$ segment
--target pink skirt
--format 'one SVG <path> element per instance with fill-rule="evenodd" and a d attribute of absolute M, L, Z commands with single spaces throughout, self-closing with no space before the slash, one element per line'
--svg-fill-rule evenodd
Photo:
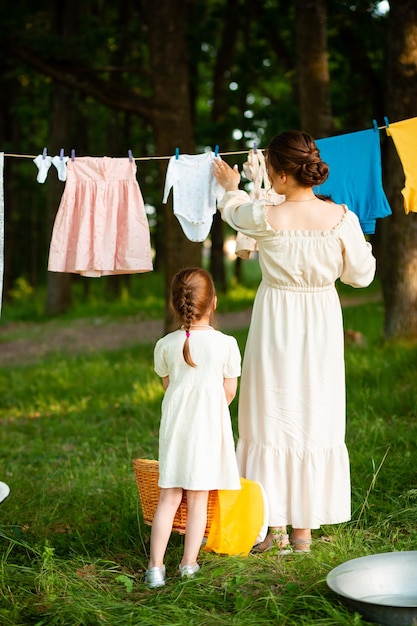
<path fill-rule="evenodd" d="M 74 161 L 67 161 L 67 180 L 55 220 L 51 240 L 48 267 L 49 271 L 58 272 L 75 273 L 90 277 L 147 272 L 153 269 L 149 226 L 142 196 L 136 177 L 136 163 L 126 158 L 94 157 L 76 157 Z"/>

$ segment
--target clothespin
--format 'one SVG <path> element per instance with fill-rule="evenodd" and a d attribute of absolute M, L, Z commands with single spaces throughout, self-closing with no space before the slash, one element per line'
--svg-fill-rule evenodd
<path fill-rule="evenodd" d="M 132 162 L 133 162 L 133 157 L 132 150 L 129 149 L 128 152 L 129 161 Z"/>
<path fill-rule="evenodd" d="M 375 131 L 379 131 L 378 124 L 377 126 L 377 122 L 374 118 L 372 121 L 373 122 L 373 126 Z"/>
<path fill-rule="evenodd" d="M 389 128 L 389 122 L 388 117 L 385 116 L 384 119 L 385 124 L 386 128 Z"/>
<path fill-rule="evenodd" d="M 75 160 L 75 151 L 73 148 L 71 151 L 71 161 L 74 162 Z"/>
<path fill-rule="evenodd" d="M 47 155 L 47 148 L 45 147 L 44 146 L 42 154 L 42 158 L 45 159 Z"/>
<path fill-rule="evenodd" d="M 64 155 L 64 150 L 62 147 L 60 150 L 60 157 L 59 157 L 62 162 Z"/>
<path fill-rule="evenodd" d="M 257 144 L 255 141 L 253 144 L 253 148 L 254 154 L 257 154 Z"/>
<path fill-rule="evenodd" d="M 175 150 L 175 157 L 177 161 L 179 157 L 179 149 L 178 146 Z"/>
<path fill-rule="evenodd" d="M 218 157 L 219 151 L 219 145 L 216 145 L 215 147 L 214 156 L 217 157 Z"/>

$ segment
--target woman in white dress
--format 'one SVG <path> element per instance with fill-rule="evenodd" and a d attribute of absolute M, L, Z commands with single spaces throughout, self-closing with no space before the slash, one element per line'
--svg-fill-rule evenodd
<path fill-rule="evenodd" d="M 165 393 L 162 404 L 162 414 L 159 435 L 159 477 L 160 497 L 152 523 L 150 557 L 145 579 L 151 588 L 165 585 L 165 568 L 163 561 L 175 514 L 182 499 L 184 489 L 187 493 L 187 517 L 183 557 L 179 567 L 181 576 L 192 576 L 200 569 L 197 560 L 206 527 L 208 495 L 209 490 L 240 490 L 241 486 L 236 457 L 230 414 L 228 406 L 236 395 L 237 379 L 240 375 L 241 357 L 236 339 L 212 328 L 211 322 L 217 302 L 214 284 L 209 273 L 200 268 L 188 268 L 176 273 L 171 282 L 171 306 L 179 322 L 180 328 L 160 339 L 156 344 L 154 353 L 155 371 L 161 377 Z"/>
<path fill-rule="evenodd" d="M 243 363 L 238 412 L 239 434 L 237 456 L 241 476 L 261 482 L 267 494 L 270 512 L 268 536 L 255 549 L 263 551 L 275 546 L 283 552 L 294 550 L 308 552 L 311 544 L 311 530 L 326 524 L 340 523 L 350 519 L 350 470 L 345 438 L 346 407 L 345 400 L 344 341 L 341 305 L 335 285 L 337 279 L 355 287 L 365 287 L 372 282 L 375 272 L 375 259 L 355 214 L 345 206 L 322 200 L 315 196 L 313 187 L 324 182 L 328 175 L 328 166 L 322 160 L 312 137 L 299 131 L 287 131 L 273 138 L 266 151 L 268 176 L 275 192 L 285 196 L 285 202 L 272 206 L 264 200 L 251 201 L 247 193 L 238 189 L 240 177 L 237 167 L 232 168 L 219 158 L 214 161 L 213 174 L 226 192 L 219 205 L 222 216 L 234 229 L 258 241 L 262 280 L 255 299 Z M 287 525 L 292 527 L 291 537 L 287 531 Z"/>

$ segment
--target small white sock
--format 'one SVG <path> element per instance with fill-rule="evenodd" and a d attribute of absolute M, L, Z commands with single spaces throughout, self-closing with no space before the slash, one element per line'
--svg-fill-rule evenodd
<path fill-rule="evenodd" d="M 33 161 L 38 168 L 37 182 L 44 183 L 47 177 L 47 174 L 52 162 L 52 157 L 45 155 L 39 154 Z"/>
<path fill-rule="evenodd" d="M 58 174 L 58 179 L 62 181 L 66 181 L 67 173 L 66 168 L 66 164 L 69 158 L 68 156 L 63 156 L 62 158 L 59 156 L 54 156 L 52 159 L 52 164 L 56 167 Z"/>

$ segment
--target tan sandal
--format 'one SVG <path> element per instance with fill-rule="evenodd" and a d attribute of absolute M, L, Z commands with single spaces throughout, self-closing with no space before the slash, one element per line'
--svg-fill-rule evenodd
<path fill-rule="evenodd" d="M 291 538 L 291 544 L 293 547 L 293 551 L 296 553 L 310 553 L 311 551 L 310 547 L 312 543 L 312 539 L 298 538 Z"/>
<path fill-rule="evenodd" d="M 271 529 L 262 543 L 257 544 L 252 548 L 252 552 L 261 553 L 275 549 L 278 551 L 278 554 L 287 554 L 292 552 L 292 548 L 290 544 L 289 535 L 281 530 L 275 529 Z"/>

